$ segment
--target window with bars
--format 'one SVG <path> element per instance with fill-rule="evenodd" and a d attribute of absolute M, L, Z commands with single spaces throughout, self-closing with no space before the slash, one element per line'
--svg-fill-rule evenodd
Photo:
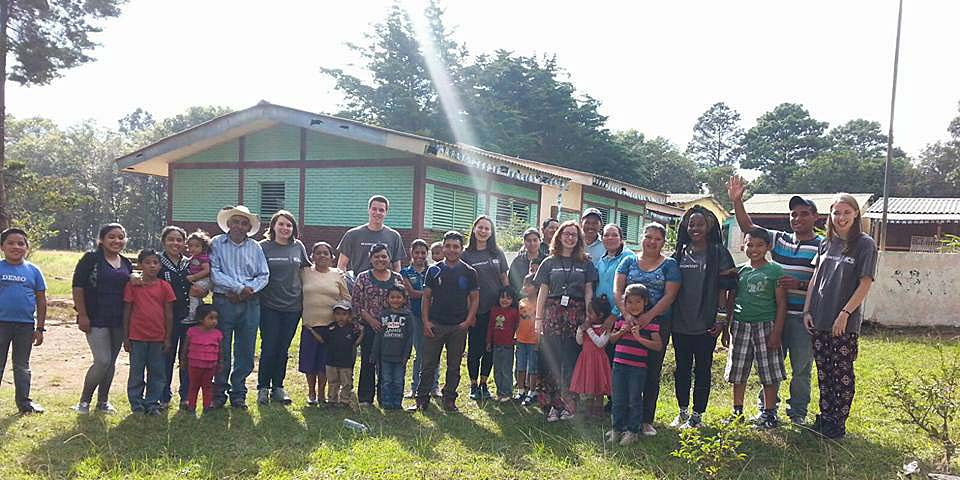
<path fill-rule="evenodd" d="M 440 230 L 453 230 L 468 231 L 476 217 L 477 201 L 476 193 L 430 185 L 427 186 L 429 201 L 428 209 L 430 213 L 428 228 Z"/>
<path fill-rule="evenodd" d="M 279 210 L 284 209 L 285 201 L 285 182 L 260 182 L 260 215 L 262 220 L 269 220 L 271 216 Z"/>
<path fill-rule="evenodd" d="M 495 222 L 500 226 L 509 224 L 515 218 L 525 224 L 529 224 L 530 220 L 530 203 L 510 198 L 505 198 L 497 197 L 496 201 Z"/>
<path fill-rule="evenodd" d="M 619 225 L 622 229 L 624 241 L 629 244 L 638 244 L 640 240 L 639 236 L 640 230 L 640 217 L 637 215 L 630 214 L 621 211 Z"/>

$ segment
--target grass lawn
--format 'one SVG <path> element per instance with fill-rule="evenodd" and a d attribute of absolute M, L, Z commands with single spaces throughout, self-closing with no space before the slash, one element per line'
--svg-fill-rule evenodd
<path fill-rule="evenodd" d="M 657 418 L 659 434 L 626 448 L 605 446 L 601 438 L 609 423 L 580 419 L 547 425 L 537 410 L 493 402 L 479 405 L 466 399 L 466 378 L 461 383 L 460 414 L 447 415 L 434 408 L 426 414 L 386 413 L 372 407 L 357 412 L 305 406 L 303 377 L 295 372 L 296 362 L 290 362 L 287 386 L 295 401 L 290 407 L 256 407 L 251 391 L 249 411 L 220 410 L 196 419 L 173 410 L 164 417 L 130 416 L 124 392 L 126 378 L 115 378 L 112 398 L 120 414 L 78 416 L 68 409 L 80 393 L 36 386 L 32 396 L 48 409 L 44 415 L 18 416 L 14 404 L 10 373 L 0 387 L 0 479 L 29 478 L 149 478 L 172 479 L 201 478 L 533 478 L 699 478 L 694 470 L 669 453 L 678 447 L 678 433 L 665 426 L 676 413 L 672 376 L 672 352 L 668 352 Z M 788 425 L 771 432 L 748 432 L 741 448 L 748 458 L 729 473 L 729 478 L 758 479 L 896 478 L 901 465 L 918 458 L 927 472 L 939 454 L 935 446 L 885 409 L 880 387 L 892 368 L 908 373 L 937 364 L 936 343 L 944 344 L 949 355 L 960 353 L 960 341 L 950 332 L 867 330 L 861 338 L 860 358 L 857 363 L 857 395 L 846 438 L 838 442 L 821 440 L 802 428 Z M 719 353 L 714 362 L 714 386 L 707 418 L 709 432 L 730 409 L 731 388 L 722 380 L 723 354 Z M 48 263 L 40 251 L 32 260 L 42 266 L 48 278 L 71 271 L 77 257 Z M 63 364 L 63 376 L 81 377 L 88 365 L 87 359 Z M 341 426 L 345 417 L 370 425 L 370 435 L 357 434 Z M 55 356 L 59 348 L 54 344 L 41 346 L 43 354 Z M 816 378 L 811 413 L 816 412 Z M 788 398 L 787 385 L 782 386 L 781 398 Z M 256 373 L 246 383 L 253 389 Z"/>
<path fill-rule="evenodd" d="M 71 287 L 73 272 L 83 252 L 52 250 L 45 250 L 41 249 L 30 253 L 29 261 L 39 266 L 44 274 L 47 285 L 47 296 L 55 298 L 67 298 L 71 296 Z"/>

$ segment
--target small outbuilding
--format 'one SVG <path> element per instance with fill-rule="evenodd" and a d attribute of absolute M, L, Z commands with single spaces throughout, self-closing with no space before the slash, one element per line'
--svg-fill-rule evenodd
<path fill-rule="evenodd" d="M 945 235 L 960 235 L 960 198 L 936 198 L 890 197 L 888 204 L 886 249 L 892 251 L 941 252 Z M 864 217 L 870 220 L 869 232 L 879 241 L 883 209 L 883 198 L 881 197 L 865 211 Z"/>

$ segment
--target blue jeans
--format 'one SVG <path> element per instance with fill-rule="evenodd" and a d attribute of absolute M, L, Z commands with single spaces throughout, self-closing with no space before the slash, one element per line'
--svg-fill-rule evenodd
<path fill-rule="evenodd" d="M 177 321 L 173 321 L 173 334 L 171 339 L 172 345 L 171 349 L 166 355 L 166 359 L 165 376 L 166 380 L 161 401 L 169 403 L 172 398 L 172 383 L 174 371 L 174 367 L 180 351 L 186 348 L 186 332 L 190 325 L 185 325 Z M 187 401 L 189 381 L 188 374 L 188 368 L 179 368 L 179 387 L 178 391 L 181 404 Z"/>
<path fill-rule="evenodd" d="M 514 345 L 493 345 L 492 351 L 494 370 L 494 378 L 497 390 L 497 395 L 501 397 L 506 396 L 512 396 L 513 386 L 513 371 L 514 349 Z"/>
<path fill-rule="evenodd" d="M 613 429 L 619 432 L 629 431 L 635 433 L 639 432 L 643 414 L 643 393 L 645 384 L 646 368 L 630 366 L 619 363 L 614 363 L 612 371 L 612 409 Z"/>
<path fill-rule="evenodd" d="M 245 302 L 233 304 L 224 295 L 214 294 L 214 306 L 219 316 L 218 328 L 223 334 L 220 351 L 221 368 L 214 379 L 215 392 L 214 396 L 215 402 L 225 402 L 228 396 L 231 402 L 245 402 L 247 390 L 245 381 L 253 369 L 255 347 L 260 317 L 259 298 L 253 297 Z"/>
<path fill-rule="evenodd" d="M 290 346 L 300 320 L 302 311 L 287 312 L 275 310 L 265 307 L 261 307 L 260 314 L 260 325 L 261 349 L 258 373 L 258 389 L 283 387 L 286 372 Z"/>
<path fill-rule="evenodd" d="M 782 351 L 785 359 L 789 357 L 791 370 L 787 416 L 804 418 L 807 416 L 811 393 L 811 373 L 813 361 L 813 344 L 812 337 L 803 324 L 802 317 L 788 314 L 782 335 Z M 758 394 L 758 406 L 763 409 L 763 393 L 762 388 Z M 779 404 L 779 395 L 775 405 Z"/>
<path fill-rule="evenodd" d="M 166 383 L 166 355 L 163 349 L 163 342 L 134 341 L 130 341 L 130 350 L 129 354 L 130 366 L 127 388 L 128 398 L 132 411 L 147 410 L 153 408 L 158 408 L 161 400 Z M 146 370 L 146 380 L 143 378 Z M 146 396 L 144 391 L 146 386 Z"/>
<path fill-rule="evenodd" d="M 420 381 L 420 374 L 423 367 L 423 362 L 422 346 L 424 338 L 422 320 L 415 316 L 414 319 L 413 342 L 413 346 L 416 353 L 413 365 L 412 379 L 411 386 L 411 390 L 415 395 L 418 390 Z M 438 383 L 440 370 L 437 368 L 431 390 L 438 389 Z"/>
<path fill-rule="evenodd" d="M 380 383 L 380 392 L 379 399 L 382 408 L 394 408 L 398 409 L 402 407 L 403 390 L 405 374 L 406 363 L 400 362 L 381 361 L 379 365 L 379 370 L 378 375 Z"/>

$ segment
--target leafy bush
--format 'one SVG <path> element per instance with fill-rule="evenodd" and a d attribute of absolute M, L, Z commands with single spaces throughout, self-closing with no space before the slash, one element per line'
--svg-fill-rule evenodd
<path fill-rule="evenodd" d="M 715 479 L 724 477 L 734 464 L 744 461 L 748 456 L 738 450 L 748 429 L 742 417 L 734 417 L 728 422 L 722 423 L 715 435 L 708 435 L 700 429 L 691 428 L 680 431 L 680 446 L 677 450 L 671 451 L 671 455 L 684 461 L 698 470 L 699 478 Z"/>

